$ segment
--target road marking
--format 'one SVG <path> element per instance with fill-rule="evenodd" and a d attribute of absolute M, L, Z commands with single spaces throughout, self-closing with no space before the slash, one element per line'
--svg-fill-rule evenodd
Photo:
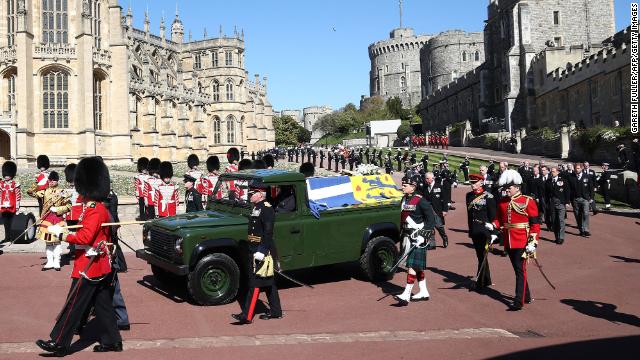
<path fill-rule="evenodd" d="M 229 336 L 207 337 L 151 340 L 128 340 L 124 342 L 124 350 L 162 349 L 173 348 L 205 348 L 251 346 L 272 345 L 288 345 L 332 343 L 371 342 L 430 340 L 459 339 L 494 338 L 520 338 L 513 333 L 502 329 L 484 328 L 453 330 L 399 331 L 352 332 L 340 333 L 296 334 L 273 335 Z M 0 343 L 0 354 L 23 353 L 43 353 L 32 341 L 26 343 Z M 92 347 L 88 347 L 83 351 L 91 351 Z"/>

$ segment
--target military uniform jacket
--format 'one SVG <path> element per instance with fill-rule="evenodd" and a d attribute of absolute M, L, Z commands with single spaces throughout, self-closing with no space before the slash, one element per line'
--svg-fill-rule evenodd
<path fill-rule="evenodd" d="M 414 222 L 418 224 L 422 223 L 424 224 L 423 229 L 428 230 L 433 230 L 435 226 L 435 215 L 431 205 L 423 196 L 416 194 L 406 195 L 402 198 L 401 205 L 401 228 L 410 232 L 414 230 L 408 229 L 407 218 L 411 217 Z"/>
<path fill-rule="evenodd" d="M 545 200 L 545 183 L 541 174 L 536 177 L 532 177 L 529 183 L 529 190 L 530 196 L 534 198 L 539 204 Z"/>
<path fill-rule="evenodd" d="M 611 172 L 607 170 L 608 171 L 603 171 L 597 181 L 598 185 L 599 186 L 601 191 L 604 191 L 609 190 L 610 186 L 611 174 Z"/>
<path fill-rule="evenodd" d="M 506 197 L 500 199 L 497 208 L 496 219 L 492 222 L 496 229 L 501 229 L 503 234 L 505 248 L 510 249 L 521 249 L 526 247 L 529 237 L 532 236 L 537 240 L 540 232 L 540 226 L 538 218 L 538 210 L 535 200 L 528 196 L 519 194 L 512 198 Z"/>
<path fill-rule="evenodd" d="M 570 201 L 570 187 L 568 182 L 562 177 L 559 175 L 555 181 L 551 176 L 547 181 L 545 189 L 545 193 L 550 204 L 556 205 L 559 204 L 568 204 Z"/>
<path fill-rule="evenodd" d="M 203 210 L 202 199 L 202 195 L 197 191 L 193 188 L 186 190 L 185 195 L 185 199 L 186 213 L 194 212 Z"/>
<path fill-rule="evenodd" d="M 0 213 L 15 213 L 19 210 L 20 206 L 21 196 L 21 191 L 20 184 L 16 181 L 12 179 L 8 181 L 0 180 Z"/>
<path fill-rule="evenodd" d="M 110 221 L 110 215 L 106 207 L 102 203 L 88 202 L 84 204 L 84 210 L 79 223 L 82 227 L 77 232 L 67 234 L 63 240 L 69 243 L 83 246 L 76 246 L 74 265 L 71 278 L 80 278 L 80 272 L 84 270 L 91 261 L 90 257 L 85 256 L 86 252 L 89 248 L 97 246 L 101 241 L 110 242 L 111 238 L 110 234 L 111 230 L 108 226 L 103 227 L 102 224 Z M 91 264 L 86 272 L 86 276 L 90 278 L 94 278 L 103 276 L 111 272 L 111 266 L 108 253 L 100 253 Z"/>
<path fill-rule="evenodd" d="M 595 187 L 593 180 L 589 174 L 581 173 L 579 178 L 578 175 L 574 175 L 570 178 L 571 194 L 571 199 L 574 200 L 578 198 L 582 198 L 586 200 L 590 200 L 593 199 Z"/>
<path fill-rule="evenodd" d="M 484 188 L 481 193 L 477 194 L 472 191 L 466 194 L 466 201 L 468 220 L 468 233 L 469 237 L 482 236 L 490 236 L 489 232 L 485 227 L 485 223 L 491 222 L 495 219 L 496 209 L 496 204 L 495 197 L 490 192 L 484 191 Z"/>
<path fill-rule="evenodd" d="M 140 173 L 135 176 L 134 180 L 134 184 L 135 188 L 136 198 L 144 198 L 144 192 L 145 184 L 150 175 L 144 173 Z"/>
<path fill-rule="evenodd" d="M 156 217 L 163 217 L 174 216 L 176 215 L 178 204 L 179 206 L 178 188 L 175 184 L 171 183 L 167 184 L 163 182 L 156 188 Z"/>
<path fill-rule="evenodd" d="M 443 190 L 440 184 L 438 184 L 438 181 L 434 179 L 434 182 L 432 187 L 428 184 L 425 183 L 423 190 L 424 197 L 431 205 L 434 211 L 437 215 L 442 216 L 443 211 L 445 207 Z"/>
<path fill-rule="evenodd" d="M 273 230 L 275 219 L 275 213 L 273 207 L 266 201 L 262 201 L 254 205 L 249 218 L 248 229 L 250 248 L 253 252 L 260 252 L 266 255 L 270 253 L 276 260 L 275 247 L 273 241 Z"/>
<path fill-rule="evenodd" d="M 468 160 L 464 160 L 460 166 L 460 169 L 467 169 L 467 171 L 470 165 L 470 162 Z"/>

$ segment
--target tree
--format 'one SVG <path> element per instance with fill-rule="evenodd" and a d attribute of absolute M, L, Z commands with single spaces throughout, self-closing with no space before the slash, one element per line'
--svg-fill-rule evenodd
<path fill-rule="evenodd" d="M 296 145 L 298 142 L 298 136 L 299 128 L 303 128 L 290 116 L 283 116 L 281 117 L 274 117 L 273 122 L 275 133 L 275 141 L 276 145 Z"/>
<path fill-rule="evenodd" d="M 398 128 L 396 134 L 397 132 L 398 139 L 402 140 L 403 141 L 407 136 L 411 136 L 412 134 L 411 128 L 410 128 L 409 124 L 405 123 L 402 123 Z"/>
<path fill-rule="evenodd" d="M 403 108 L 401 99 L 398 97 L 394 97 L 387 100 L 386 106 L 388 111 L 394 118 L 398 118 L 402 120 L 406 120 L 410 118 L 411 110 Z"/>
<path fill-rule="evenodd" d="M 297 137 L 298 143 L 308 143 L 310 142 L 312 133 L 308 130 L 300 126 L 297 133 Z"/>

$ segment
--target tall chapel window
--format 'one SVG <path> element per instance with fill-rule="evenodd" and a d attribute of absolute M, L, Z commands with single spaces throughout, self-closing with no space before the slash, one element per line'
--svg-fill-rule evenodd
<path fill-rule="evenodd" d="M 10 74 L 5 77 L 7 86 L 7 110 L 10 111 L 12 110 L 15 103 L 16 78 L 16 74 L 15 72 Z"/>
<path fill-rule="evenodd" d="M 16 0 L 6 0 L 7 12 L 7 34 L 8 46 L 12 46 L 15 44 L 16 22 L 16 3 L 15 5 Z"/>
<path fill-rule="evenodd" d="M 228 66 L 232 66 L 233 64 L 233 55 L 231 51 L 226 51 L 225 54 L 225 65 Z"/>
<path fill-rule="evenodd" d="M 92 34 L 94 38 L 94 46 L 97 50 L 101 48 L 101 11 L 100 4 L 99 0 L 92 0 L 90 5 L 91 11 L 91 28 Z"/>
<path fill-rule="evenodd" d="M 201 54 L 195 54 L 194 67 L 194 69 L 201 69 L 202 65 L 201 64 Z"/>
<path fill-rule="evenodd" d="M 68 93 L 68 75 L 62 71 L 51 71 L 43 75 L 42 87 L 43 101 L 42 101 L 44 128 L 69 128 Z"/>
<path fill-rule="evenodd" d="M 217 51 L 213 51 L 215 52 L 212 52 L 212 67 L 217 67 L 219 66 L 219 62 L 218 55 Z"/>
<path fill-rule="evenodd" d="M 103 104 L 102 79 L 98 76 L 94 75 L 93 97 L 94 107 L 94 126 L 95 130 L 103 130 Z"/>
<path fill-rule="evenodd" d="M 226 118 L 227 136 L 227 143 L 230 144 L 234 144 L 235 142 L 235 118 L 231 115 L 230 115 Z"/>
<path fill-rule="evenodd" d="M 219 102 L 220 100 L 220 83 L 216 80 L 215 79 L 212 85 L 212 91 L 213 101 L 215 102 Z"/>
<path fill-rule="evenodd" d="M 216 115 L 215 119 L 214 117 L 213 126 L 214 144 L 220 144 L 221 142 L 221 120 Z"/>
<path fill-rule="evenodd" d="M 42 42 L 46 44 L 51 44 L 55 43 L 60 44 L 68 44 L 68 0 L 42 0 Z"/>
<path fill-rule="evenodd" d="M 234 95 L 233 88 L 234 84 L 233 84 L 232 80 L 228 79 L 225 85 L 226 91 L 226 100 L 229 101 L 233 101 L 234 99 Z"/>

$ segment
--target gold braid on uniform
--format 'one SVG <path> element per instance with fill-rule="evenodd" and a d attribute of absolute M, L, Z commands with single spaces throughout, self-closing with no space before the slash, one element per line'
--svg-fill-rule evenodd
<path fill-rule="evenodd" d="M 511 198 L 509 206 L 509 209 L 513 209 L 515 211 L 519 214 L 523 215 L 528 216 L 528 213 L 526 211 L 527 208 L 529 203 L 530 197 L 523 195 L 519 194 L 514 197 Z M 523 197 L 526 199 L 524 204 L 516 203 L 514 200 L 521 197 Z"/>
<path fill-rule="evenodd" d="M 494 197 L 490 194 L 486 192 L 484 192 L 478 196 L 471 201 L 467 208 L 469 209 L 467 210 L 471 210 L 471 209 L 475 204 L 479 203 L 482 199 L 486 198 L 490 198 Z"/>

